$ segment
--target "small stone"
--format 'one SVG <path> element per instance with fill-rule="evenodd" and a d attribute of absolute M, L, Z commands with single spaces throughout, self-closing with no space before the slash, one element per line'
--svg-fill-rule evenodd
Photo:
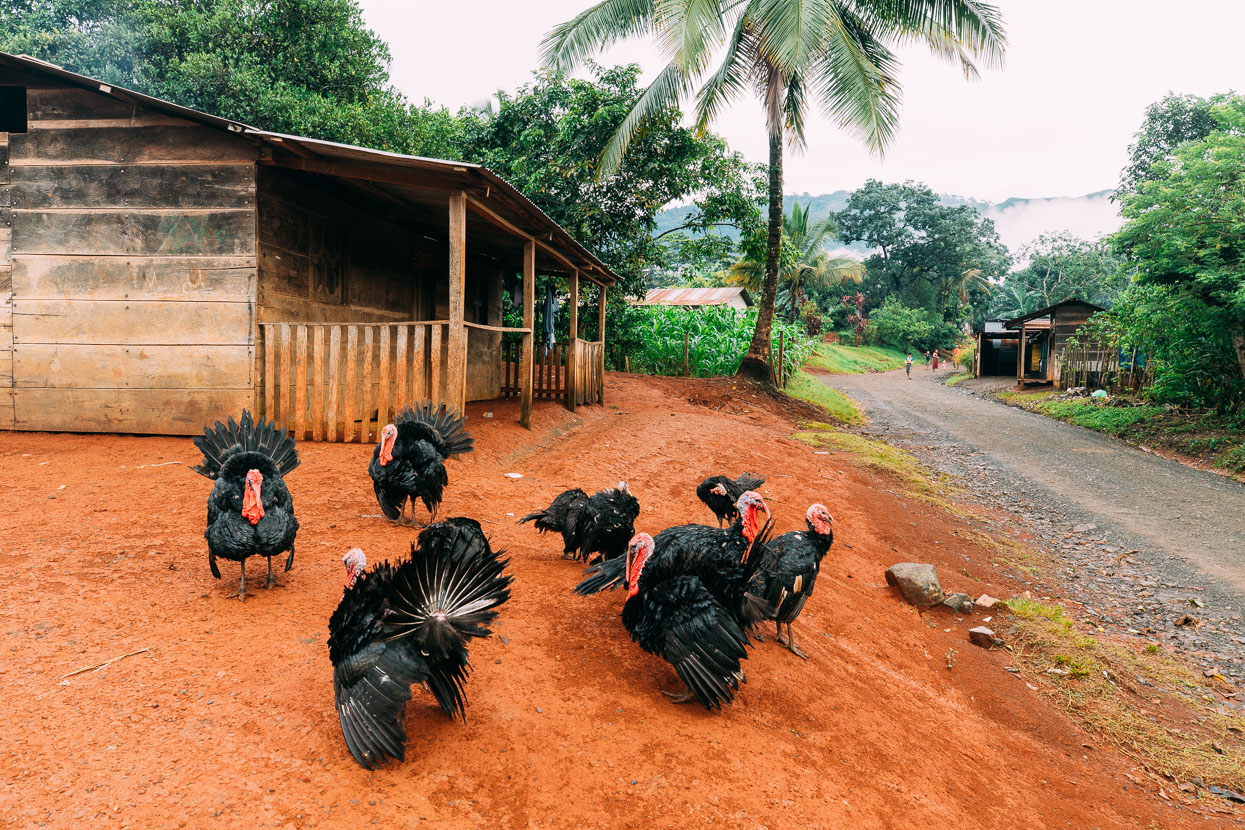
<path fill-rule="evenodd" d="M 893 566 L 886 571 L 885 577 L 888 585 L 899 588 L 905 600 L 911 604 L 922 607 L 931 607 L 940 603 L 944 596 L 939 581 L 936 569 L 933 565 L 916 563 L 900 563 Z"/>
<path fill-rule="evenodd" d="M 1083 533 L 1092 531 L 1097 529 L 1096 525 L 1092 523 L 1086 523 L 1084 524 L 1080 524 L 1074 527 L 1073 533 Z"/>
<path fill-rule="evenodd" d="M 994 644 L 995 637 L 994 632 L 989 628 L 984 626 L 980 626 L 969 630 L 969 640 L 974 644 L 984 648 L 991 648 Z"/>
<path fill-rule="evenodd" d="M 967 594 L 961 593 L 956 593 L 946 597 L 943 601 L 943 604 L 960 614 L 970 614 L 973 610 L 973 603 L 971 599 Z"/>
<path fill-rule="evenodd" d="M 978 608 L 984 610 L 988 610 L 994 607 L 999 601 L 987 594 L 983 594 L 975 600 L 974 605 Z"/>

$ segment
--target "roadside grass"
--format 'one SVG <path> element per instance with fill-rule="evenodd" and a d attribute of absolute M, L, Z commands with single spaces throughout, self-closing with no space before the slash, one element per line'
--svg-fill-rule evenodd
<path fill-rule="evenodd" d="M 1048 399 L 1057 394 L 1055 390 L 1047 388 L 1034 391 L 1018 391 L 1013 388 L 1007 388 L 996 393 L 996 397 L 1010 404 L 1017 405 L 1028 408 Z"/>
<path fill-rule="evenodd" d="M 1164 407 L 1151 405 L 1133 406 L 1110 406 L 1084 399 L 1062 401 L 1058 400 L 1047 400 L 1037 404 L 1036 409 L 1042 413 L 1063 421 L 1094 430 L 1117 436 L 1124 435 L 1133 426 L 1165 411 Z"/>
<path fill-rule="evenodd" d="M 947 386 L 954 386 L 967 379 L 973 376 L 968 372 L 961 372 L 947 378 L 943 383 Z"/>
<path fill-rule="evenodd" d="M 863 415 L 852 400 L 845 394 L 823 383 L 819 379 L 805 371 L 800 370 L 790 377 L 783 391 L 787 394 L 810 403 L 822 409 L 837 422 L 844 424 L 858 424 L 865 420 Z"/>
<path fill-rule="evenodd" d="M 1218 808 L 1228 804 L 1204 791 L 1211 784 L 1238 791 L 1245 787 L 1245 720 L 1217 705 L 1216 688 L 1228 688 L 1221 677 L 1201 678 L 1154 644 L 1139 651 L 1103 640 L 1081 629 L 1062 607 L 1026 598 L 1012 598 L 1004 603 L 1012 613 L 1010 628 L 1003 634 L 1013 651 L 1012 667 L 1020 670 L 1019 675 L 1096 736 L 1174 785 L 1173 798 L 1184 794 L 1208 798 Z"/>
<path fill-rule="evenodd" d="M 806 365 L 834 374 L 851 373 L 860 373 L 874 371 L 887 371 L 904 367 L 905 355 L 899 351 L 883 347 L 869 347 L 847 346 L 838 344 L 822 343 L 816 346 Z"/>

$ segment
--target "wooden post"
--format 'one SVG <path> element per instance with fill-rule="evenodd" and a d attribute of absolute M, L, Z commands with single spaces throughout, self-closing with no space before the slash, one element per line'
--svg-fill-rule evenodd
<path fill-rule="evenodd" d="M 462 190 L 449 194 L 449 257 L 448 328 L 447 335 L 448 349 L 446 373 L 446 402 L 449 407 L 465 411 L 467 345 L 467 332 L 464 323 L 465 261 L 466 229 L 466 194 Z"/>
<path fill-rule="evenodd" d="M 1026 333 L 1025 324 L 1022 322 L 1019 332 L 1018 359 L 1018 365 L 1017 374 L 1018 386 L 1023 387 L 1023 383 L 1026 365 Z"/>
<path fill-rule="evenodd" d="M 569 345 L 566 361 L 566 406 L 571 412 L 575 411 L 577 403 L 579 379 L 577 374 L 579 367 L 578 330 L 578 316 L 579 288 L 578 271 L 572 271 L 569 280 Z"/>
<path fill-rule="evenodd" d="M 778 371 L 777 375 L 779 388 L 784 387 L 784 371 L 785 367 L 784 358 L 785 332 L 780 331 L 779 347 L 778 352 Z"/>
<path fill-rule="evenodd" d="M 599 289 L 598 310 L 598 332 L 599 352 L 597 360 L 598 381 L 599 385 L 596 391 L 598 402 L 603 405 L 604 401 L 604 378 L 606 315 L 606 309 L 607 289 L 605 285 L 601 285 Z"/>
<path fill-rule="evenodd" d="M 527 330 L 522 336 L 521 365 L 519 370 L 521 407 L 520 412 L 520 422 L 523 427 L 531 430 L 531 420 L 534 372 L 533 349 L 534 341 L 535 263 L 535 241 L 529 240 L 524 244 L 523 265 L 523 327 Z"/>

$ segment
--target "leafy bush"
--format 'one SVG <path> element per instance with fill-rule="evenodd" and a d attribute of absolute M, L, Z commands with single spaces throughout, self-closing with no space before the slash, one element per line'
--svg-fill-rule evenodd
<path fill-rule="evenodd" d="M 1148 419 L 1164 411 L 1162 406 L 1149 406 L 1120 407 L 1093 403 L 1088 401 L 1052 401 L 1038 403 L 1038 409 L 1050 416 L 1090 429 L 1118 436 L 1124 434 L 1131 426 Z"/>
<path fill-rule="evenodd" d="M 684 368 L 684 335 L 687 334 L 688 366 L 691 375 L 699 377 L 734 375 L 752 339 L 757 313 L 754 308 L 744 312 L 724 306 L 691 309 L 671 306 L 636 306 L 625 316 L 626 332 L 619 334 L 636 346 L 627 353 L 632 371 L 660 375 L 680 375 Z M 773 327 L 773 347 L 776 360 L 780 333 L 784 336 L 784 362 L 787 375 L 791 375 L 807 360 L 815 344 L 798 325 L 775 319 Z"/>
<path fill-rule="evenodd" d="M 905 351 L 914 349 L 920 351 L 952 347 L 962 335 L 954 324 L 934 319 L 927 310 L 905 306 L 894 297 L 888 297 L 884 304 L 869 314 L 869 330 L 876 341 Z"/>
<path fill-rule="evenodd" d="M 825 323 L 825 319 L 821 314 L 816 304 L 811 301 L 807 301 L 801 306 L 800 313 L 800 317 L 806 332 L 811 337 L 818 337 L 822 334 Z"/>

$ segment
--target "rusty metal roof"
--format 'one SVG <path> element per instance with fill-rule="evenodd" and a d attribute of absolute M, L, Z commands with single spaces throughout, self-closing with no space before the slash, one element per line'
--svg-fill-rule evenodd
<path fill-rule="evenodd" d="M 741 298 L 746 306 L 754 305 L 752 299 L 744 287 L 720 287 L 718 288 L 672 288 L 650 289 L 645 298 L 639 305 L 653 305 L 702 306 L 727 305 L 737 298 Z"/>
<path fill-rule="evenodd" d="M 544 273 L 568 273 L 564 259 L 573 262 L 583 278 L 602 285 L 616 284 L 620 277 L 539 208 L 528 197 L 497 173 L 479 164 L 412 156 L 310 138 L 263 131 L 248 125 L 192 109 L 65 70 L 59 66 L 28 56 L 0 52 L 0 64 L 24 72 L 46 75 L 93 92 L 229 132 L 264 148 L 266 162 L 285 160 L 275 166 L 296 165 L 295 169 L 350 180 L 351 176 L 334 163 L 358 165 L 354 169 L 389 169 L 410 175 L 423 174 L 439 181 L 436 186 L 421 187 L 402 180 L 377 185 L 369 178 L 367 186 L 422 209 L 436 225 L 448 224 L 448 211 L 441 217 L 432 216 L 427 209 L 442 207 L 447 201 L 446 184 L 463 191 L 538 243 L 538 267 Z M 498 245 L 506 243 L 499 233 L 490 233 L 483 220 L 469 215 L 469 226 Z M 542 248 L 554 249 L 556 253 L 548 257 Z"/>

